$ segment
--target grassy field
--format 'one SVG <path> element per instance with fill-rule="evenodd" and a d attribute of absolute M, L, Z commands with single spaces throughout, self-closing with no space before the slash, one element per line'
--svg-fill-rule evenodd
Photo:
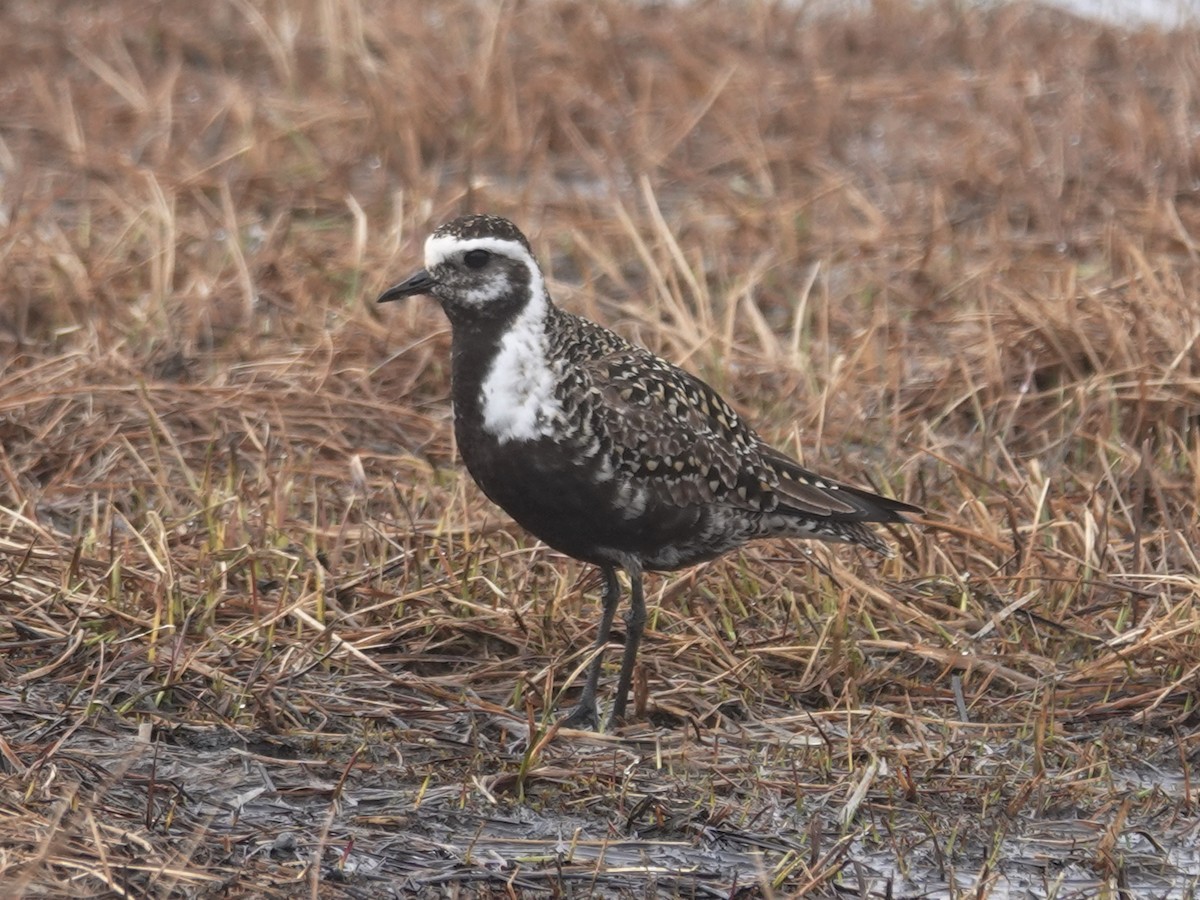
<path fill-rule="evenodd" d="M 427 7 L 376 0 L 11 1 L 0 5 L 0 896 L 15 897 L 683 896 L 1190 898 L 1200 893 L 1200 801 L 1190 774 L 1200 755 L 1200 32 L 1124 32 L 1022 4 L 991 10 L 887 0 L 846 18 L 818 18 L 792 3 L 445 2 Z M 675 576 L 648 578 L 651 623 L 639 662 L 635 720 L 612 735 L 557 731 L 553 711 L 576 697 L 599 612 L 597 574 L 538 545 L 488 503 L 455 461 L 448 398 L 448 324 L 431 301 L 376 307 L 378 290 L 416 268 L 429 229 L 468 210 L 508 215 L 530 235 L 556 300 L 683 364 L 715 385 L 767 437 L 818 470 L 926 507 L 923 521 L 894 532 L 895 559 L 799 542 L 772 542 Z"/>

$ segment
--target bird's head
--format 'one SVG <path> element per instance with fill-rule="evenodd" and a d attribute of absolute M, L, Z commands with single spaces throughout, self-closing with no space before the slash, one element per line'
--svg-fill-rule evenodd
<path fill-rule="evenodd" d="M 541 302 L 545 292 L 543 276 L 524 235 L 509 220 L 493 216 L 473 215 L 458 218 L 439 227 L 426 240 L 424 248 L 424 268 L 384 291 L 377 302 L 385 302 L 416 295 L 430 295 L 437 299 L 452 319 L 505 318 L 523 309 L 532 299 Z"/>

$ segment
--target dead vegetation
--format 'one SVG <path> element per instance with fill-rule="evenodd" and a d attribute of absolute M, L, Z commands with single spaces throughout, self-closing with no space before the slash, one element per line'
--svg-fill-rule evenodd
<path fill-rule="evenodd" d="M 3 896 L 324 897 L 531 895 L 1195 897 L 1200 872 L 1192 775 L 1200 652 L 1200 141 L 1200 46 L 1196 32 L 1128 33 L 1021 4 L 994 10 L 889 1 L 848 17 L 817 17 L 798 4 L 442 3 L 426 8 L 380 2 L 13 2 L 0 5 L 0 877 Z M 532 235 L 558 299 L 702 373 L 769 435 L 821 469 L 927 507 L 927 523 L 895 534 L 898 556 L 881 564 L 845 551 L 775 543 L 649 585 L 653 619 L 641 659 L 640 720 L 616 736 L 555 733 L 551 709 L 577 687 L 596 617 L 593 573 L 534 544 L 483 499 L 454 461 L 447 400 L 447 325 L 429 304 L 377 310 L 377 289 L 414 266 L 428 228 L 467 209 L 508 214 Z"/>

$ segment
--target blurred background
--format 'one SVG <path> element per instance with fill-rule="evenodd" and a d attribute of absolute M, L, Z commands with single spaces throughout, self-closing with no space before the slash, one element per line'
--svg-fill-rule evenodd
<path fill-rule="evenodd" d="M 270 896 L 332 888 L 330 870 L 490 891 L 536 840 L 556 863 L 519 862 L 538 879 L 642 891 L 685 856 L 695 874 L 663 882 L 671 889 L 835 896 L 853 859 L 860 896 L 929 889 L 936 896 L 1051 896 L 1100 896 L 1175 896 L 1200 875 L 1188 818 L 1200 633 L 1200 39 L 1193 4 L 1103 3 L 504 2 L 8 0 L 0 5 L 0 751 L 0 825 L 14 850 L 0 862 L 0 885 L 66 896 L 78 870 L 97 891 Z M 378 291 L 417 268 L 428 231 L 465 211 L 507 215 L 530 236 L 556 301 L 664 354 L 712 383 L 769 438 L 817 469 L 927 507 L 926 524 L 893 534 L 899 555 L 877 566 L 847 551 L 771 544 L 654 584 L 636 743 L 537 741 L 593 634 L 595 576 L 532 542 L 484 500 L 455 462 L 448 401 L 448 326 L 432 302 L 375 307 Z M 268 786 L 226 751 L 251 747 L 266 758 L 314 758 L 310 769 L 271 762 Z M 721 751 L 696 762 L 691 735 L 719 736 Z M 577 857 L 558 844 L 577 828 Z M 477 865 L 481 846 L 505 865 Z"/>

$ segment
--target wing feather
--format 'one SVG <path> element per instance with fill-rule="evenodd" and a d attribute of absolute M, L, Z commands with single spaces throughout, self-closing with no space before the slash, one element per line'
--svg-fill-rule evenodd
<path fill-rule="evenodd" d="M 588 440 L 598 442 L 597 452 L 607 454 L 615 476 L 646 490 L 650 504 L 679 507 L 713 504 L 753 514 L 775 513 L 842 523 L 904 521 L 903 512 L 920 512 L 918 508 L 819 476 L 761 439 L 712 387 L 693 375 L 581 318 L 590 338 L 570 352 L 569 386 L 560 399 L 581 398 L 574 414 L 587 423 Z"/>
<path fill-rule="evenodd" d="M 678 505 L 713 503 L 754 513 L 773 512 L 784 506 L 789 513 L 819 517 L 857 517 L 861 508 L 839 492 L 840 486 L 821 478 L 765 443 L 712 388 L 696 377 L 638 348 L 625 348 L 584 363 L 580 375 L 598 387 L 599 424 L 611 448 L 613 466 L 625 477 L 635 478 L 662 501 Z"/>

